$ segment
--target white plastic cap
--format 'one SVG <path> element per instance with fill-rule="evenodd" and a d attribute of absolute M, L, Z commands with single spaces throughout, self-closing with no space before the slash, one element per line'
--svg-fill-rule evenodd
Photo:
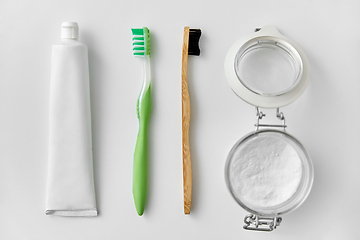
<path fill-rule="evenodd" d="M 79 35 L 79 28 L 77 23 L 75 22 L 64 22 L 62 23 L 61 32 L 61 38 L 64 39 L 78 39 Z"/>

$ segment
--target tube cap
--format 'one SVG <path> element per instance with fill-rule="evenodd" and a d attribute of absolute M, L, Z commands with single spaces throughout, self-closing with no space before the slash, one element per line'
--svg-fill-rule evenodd
<path fill-rule="evenodd" d="M 79 28 L 77 23 L 75 22 L 63 22 L 61 28 L 61 38 L 64 39 L 75 39 L 77 40 L 79 36 Z"/>

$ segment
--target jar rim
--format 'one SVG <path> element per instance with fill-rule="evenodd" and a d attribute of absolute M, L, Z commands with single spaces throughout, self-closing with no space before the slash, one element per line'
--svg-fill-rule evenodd
<path fill-rule="evenodd" d="M 266 96 L 279 96 L 287 93 L 294 89 L 299 83 L 302 77 L 303 71 L 303 64 L 300 56 L 296 50 L 291 45 L 284 41 L 278 38 L 264 36 L 260 36 L 249 40 L 240 48 L 236 54 L 234 61 L 234 67 L 236 75 L 241 84 L 245 86 L 249 90 L 256 94 Z M 242 73 L 239 67 L 247 59 L 256 52 L 263 50 L 273 50 L 269 52 L 277 53 L 271 57 L 282 55 L 284 59 L 286 58 L 288 65 L 291 65 L 293 78 L 286 81 L 291 82 L 290 86 L 283 87 L 284 83 L 278 81 L 274 82 L 268 81 L 269 77 L 261 76 L 262 79 L 266 78 L 266 81 L 262 81 L 263 84 L 267 82 L 271 83 L 272 87 L 281 88 L 283 89 L 274 92 L 264 89 L 260 91 L 252 86 L 252 82 L 242 77 Z M 279 67 L 277 62 L 279 61 L 274 60 L 268 63 L 267 65 L 272 68 L 272 72 L 277 72 L 273 70 Z M 257 68 L 248 70 L 250 72 L 256 72 L 257 75 L 260 75 L 258 70 L 264 67 L 262 66 L 257 66 Z M 287 66 L 282 68 L 281 70 L 289 70 L 289 66 Z M 277 74 L 273 74 L 275 79 L 281 77 Z M 266 75 L 271 75 L 268 71 Z M 259 53 L 255 54 L 259 56 Z"/>
<path fill-rule="evenodd" d="M 234 92 L 245 101 L 254 106 L 265 108 L 277 108 L 285 106 L 291 103 L 301 96 L 307 87 L 310 80 L 310 71 L 309 62 L 306 55 L 297 43 L 283 35 L 279 33 L 277 29 L 271 26 L 265 26 L 259 31 L 248 35 L 241 38 L 232 45 L 226 56 L 224 66 L 227 79 L 229 84 Z M 275 43 L 277 44 L 272 44 L 281 50 L 287 51 L 296 62 L 296 80 L 291 87 L 272 94 L 268 94 L 254 90 L 247 84 L 239 78 L 239 73 L 236 69 L 236 64 L 239 56 L 255 43 L 261 41 L 266 41 Z"/>

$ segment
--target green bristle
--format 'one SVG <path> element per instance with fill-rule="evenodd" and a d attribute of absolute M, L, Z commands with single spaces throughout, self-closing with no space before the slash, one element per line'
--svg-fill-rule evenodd
<path fill-rule="evenodd" d="M 144 35 L 144 30 L 141 28 L 137 29 L 132 29 L 133 36 L 134 35 Z"/>
<path fill-rule="evenodd" d="M 145 28 L 131 29 L 134 36 L 133 39 L 133 46 L 134 55 L 142 56 L 145 55 L 149 55 L 150 57 L 150 36 L 148 28 L 144 27 Z"/>

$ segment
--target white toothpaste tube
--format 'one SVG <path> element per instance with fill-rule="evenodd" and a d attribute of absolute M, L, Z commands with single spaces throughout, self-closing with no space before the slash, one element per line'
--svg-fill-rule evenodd
<path fill-rule="evenodd" d="M 52 51 L 50 95 L 49 130 L 49 152 L 47 186 L 46 201 L 46 215 L 71 216 L 97 216 L 93 169 L 91 121 L 88 55 L 87 46 L 78 41 L 78 24 L 74 22 L 63 22 L 61 30 L 61 42 L 53 45 Z"/>

